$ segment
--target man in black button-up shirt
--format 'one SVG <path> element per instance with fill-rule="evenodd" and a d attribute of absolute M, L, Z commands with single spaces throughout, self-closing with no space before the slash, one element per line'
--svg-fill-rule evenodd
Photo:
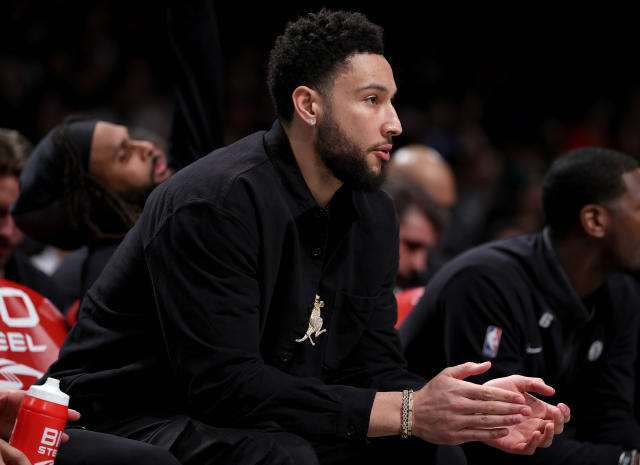
<path fill-rule="evenodd" d="M 379 188 L 393 138 L 402 129 L 391 101 L 396 90 L 390 66 L 382 54 L 381 30 L 361 15 L 323 11 L 290 24 L 272 52 L 269 81 L 279 118 L 270 131 L 253 134 L 188 166 L 153 191 L 142 215 L 85 299 L 79 317 L 51 371 L 91 427 L 169 447 L 182 463 L 326 463 L 367 458 L 368 437 L 399 435 L 401 428 L 402 389 L 415 389 L 413 435 L 432 443 L 451 444 L 480 439 L 504 450 L 523 453 L 548 444 L 567 418 L 568 411 L 522 395 L 527 389 L 549 395 L 553 390 L 540 381 L 516 376 L 499 380 L 491 387 L 462 382 L 462 378 L 487 371 L 488 365 L 467 364 L 447 369 L 425 385 L 425 380 L 407 371 L 394 327 L 396 315 L 393 291 L 398 259 L 397 224 L 391 199 Z M 410 440 L 400 448 L 385 448 L 394 456 L 424 442 Z"/>

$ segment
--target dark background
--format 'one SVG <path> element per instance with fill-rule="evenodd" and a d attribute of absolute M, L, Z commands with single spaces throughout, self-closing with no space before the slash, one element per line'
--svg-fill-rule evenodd
<path fill-rule="evenodd" d="M 267 128 L 274 118 L 264 83 L 268 51 L 286 23 L 301 13 L 324 7 L 360 10 L 385 29 L 386 54 L 394 69 L 399 92 L 395 102 L 406 132 L 396 140 L 396 147 L 410 142 L 425 143 L 437 148 L 455 169 L 461 196 L 478 194 L 486 197 L 484 208 L 485 235 L 494 236 L 496 227 L 508 222 L 525 231 L 539 226 L 539 180 L 551 161 L 566 150 L 583 145 L 599 145 L 616 148 L 640 159 L 640 77 L 638 73 L 638 40 L 631 12 L 580 8 L 561 12 L 554 6 L 519 4 L 517 9 L 469 7 L 460 3 L 443 5 L 412 2 L 304 2 L 252 3 L 234 1 L 216 3 L 224 57 L 225 95 L 225 139 L 229 143 L 255 130 Z M 0 17 L 0 126 L 18 129 L 35 143 L 70 113 L 81 112 L 116 122 L 144 126 L 166 136 L 170 126 L 172 69 L 169 65 L 164 3 L 145 1 L 111 1 L 83 2 L 76 0 L 13 0 L 3 2 Z"/>

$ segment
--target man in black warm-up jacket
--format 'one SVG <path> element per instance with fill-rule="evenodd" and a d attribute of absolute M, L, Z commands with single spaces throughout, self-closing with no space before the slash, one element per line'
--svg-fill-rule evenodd
<path fill-rule="evenodd" d="M 634 449 L 640 448 L 640 428 L 633 416 L 634 370 L 639 314 L 640 292 L 632 277 L 616 273 L 640 269 L 640 171 L 635 160 L 614 151 L 596 148 L 583 148 L 560 157 L 552 166 L 544 181 L 543 202 L 548 226 L 538 234 L 518 236 L 482 245 L 462 254 L 439 270 L 426 287 L 424 295 L 400 329 L 411 369 L 428 377 L 445 366 L 463 360 L 492 361 L 492 369 L 477 379 L 516 373 L 544 378 L 556 388 L 555 400 L 569 403 L 573 409 L 570 428 L 547 449 L 537 451 L 532 457 L 518 458 L 476 444 L 465 448 L 472 463 L 590 464 L 615 465 L 634 459 Z"/>

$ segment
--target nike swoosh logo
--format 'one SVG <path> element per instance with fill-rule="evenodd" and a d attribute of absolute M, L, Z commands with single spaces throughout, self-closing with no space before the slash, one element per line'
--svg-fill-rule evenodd
<path fill-rule="evenodd" d="M 527 346 L 526 349 L 526 353 L 529 354 L 536 354 L 541 353 L 543 349 L 542 346 L 536 347 Z"/>

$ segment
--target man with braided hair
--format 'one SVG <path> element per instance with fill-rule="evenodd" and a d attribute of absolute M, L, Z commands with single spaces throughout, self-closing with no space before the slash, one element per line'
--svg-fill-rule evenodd
<path fill-rule="evenodd" d="M 50 132 L 37 146 L 21 177 L 21 194 L 12 210 L 13 216 L 22 229 L 36 240 L 64 249 L 73 249 L 87 244 L 89 252 L 83 262 L 81 290 L 75 292 L 82 295 L 94 281 L 123 237 L 134 224 L 142 210 L 145 199 L 154 187 L 168 178 L 171 173 L 164 150 L 149 141 L 132 139 L 126 127 L 106 122 L 72 117 Z M 76 261 L 72 255 L 70 264 Z"/>
<path fill-rule="evenodd" d="M 69 250 L 88 245 L 89 253 L 82 265 L 82 282 L 77 293 L 79 298 L 91 286 L 127 232 L 135 223 L 150 192 L 173 173 L 222 144 L 222 100 L 221 57 L 213 1 L 201 0 L 193 2 L 169 2 L 168 21 L 175 71 L 175 108 L 168 145 L 139 130 L 108 122 L 72 117 L 54 129 L 38 144 L 21 177 L 20 184 L 21 194 L 11 211 L 15 220 L 26 234 L 40 242 Z"/>
<path fill-rule="evenodd" d="M 9 208 L 18 196 L 18 178 L 33 148 L 29 141 L 17 131 L 8 129 L 0 128 L 0 278 L 19 283 L 43 295 L 59 306 L 64 300 L 48 276 L 32 265 L 28 257 L 20 252 L 17 248 L 23 238 L 23 233 L 14 224 Z M 77 465 L 87 463 L 95 465 L 178 465 L 172 455 L 162 448 L 116 436 L 73 427 L 74 423 L 70 423 L 69 433 L 72 441 L 63 444 L 55 462 L 60 465 Z M 30 465 L 24 455 L 6 443 L 11 433 L 20 404 L 26 391 L 12 389 L 0 388 L 0 465 L 11 463 L 15 465 Z M 11 350 L 22 352 L 27 348 L 10 349 L 7 344 L 7 334 L 0 332 L 3 342 L 0 346 L 0 357 L 12 359 Z M 71 412 L 70 419 L 77 420 L 79 416 L 76 412 Z M 9 317 L 5 308 L 2 320 Z"/>
<path fill-rule="evenodd" d="M 145 199 L 154 187 L 168 178 L 171 172 L 167 169 L 165 152 L 150 141 L 132 139 L 127 128 L 102 121 L 94 122 L 85 122 L 73 117 L 55 129 L 52 135 L 55 150 L 63 156 L 65 169 L 63 176 L 63 202 L 73 230 L 95 242 L 121 239 L 133 225 L 141 212 Z M 78 128 L 85 127 L 92 136 L 90 150 L 76 148 L 73 142 L 74 132 L 79 132 Z M 120 179 L 113 175 L 114 170 L 120 172 Z M 137 165 L 132 166 L 135 159 L 139 159 Z"/>

